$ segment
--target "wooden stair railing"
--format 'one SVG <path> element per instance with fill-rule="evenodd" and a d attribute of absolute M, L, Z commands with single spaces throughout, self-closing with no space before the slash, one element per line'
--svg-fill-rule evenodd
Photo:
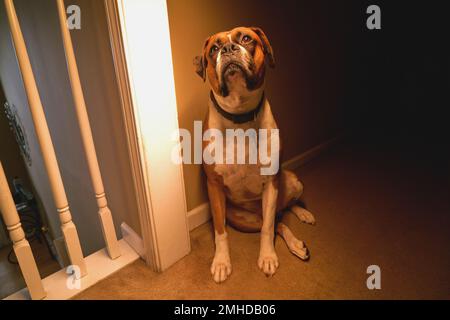
<path fill-rule="evenodd" d="M 86 275 L 87 271 L 76 227 L 72 220 L 70 210 L 56 156 L 44 112 L 33 73 L 22 32 L 19 23 L 14 5 L 13 0 L 4 0 L 14 47 L 18 61 L 35 129 L 38 141 L 41 149 L 45 167 L 48 175 L 53 197 L 59 216 L 68 254 L 71 264 L 78 267 L 80 272 L 81 277 Z"/>
<path fill-rule="evenodd" d="M 13 0 L 4 0 L 12 38 L 30 109 L 37 137 L 50 183 L 54 201 L 58 212 L 69 258 L 72 265 L 78 267 L 80 272 L 74 275 L 82 277 L 88 274 L 76 228 L 72 220 L 70 210 L 56 156 L 28 54 L 14 5 Z M 115 259 L 121 256 L 120 250 L 115 231 L 111 212 L 108 206 L 86 107 L 69 30 L 67 24 L 64 0 L 56 0 L 69 77 L 79 126 L 85 153 L 97 203 L 98 211 L 107 251 L 111 259 Z M 25 236 L 0 162 L 0 210 L 7 225 L 22 272 L 32 299 L 42 299 L 46 296 L 35 261 L 28 242 Z"/>

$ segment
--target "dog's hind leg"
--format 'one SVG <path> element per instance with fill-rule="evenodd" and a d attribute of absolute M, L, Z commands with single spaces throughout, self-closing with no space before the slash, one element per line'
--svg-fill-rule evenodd
<path fill-rule="evenodd" d="M 236 229 L 242 232 L 260 232 L 262 226 L 262 222 L 263 222 L 261 213 L 253 212 L 245 208 L 241 208 L 236 206 L 232 204 L 227 204 L 227 212 L 226 210 L 227 223 Z M 260 203 L 260 201 L 257 202 Z"/>
<path fill-rule="evenodd" d="M 300 221 L 305 223 L 313 225 L 316 223 L 315 218 L 313 214 L 307 210 L 297 205 L 292 205 L 288 210 L 295 214 Z"/>
<path fill-rule="evenodd" d="M 309 251 L 303 241 L 301 241 L 296 238 L 288 227 L 288 226 L 281 222 L 280 221 L 277 225 L 277 230 L 276 228 L 277 233 L 281 236 L 286 243 L 288 248 L 292 254 L 305 261 L 309 259 Z"/>

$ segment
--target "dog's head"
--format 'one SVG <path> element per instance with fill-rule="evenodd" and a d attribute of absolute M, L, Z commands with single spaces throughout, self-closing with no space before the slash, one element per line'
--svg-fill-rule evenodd
<path fill-rule="evenodd" d="M 221 32 L 211 36 L 204 43 L 202 55 L 195 57 L 194 64 L 197 72 L 204 81 L 207 77 L 214 92 L 219 95 L 225 97 L 229 95 L 229 87 L 236 81 L 244 79 L 248 90 L 254 90 L 259 88 L 264 82 L 265 66 L 274 67 L 274 58 L 272 48 L 265 34 L 260 28 L 252 27 L 239 27 L 229 31 Z"/>

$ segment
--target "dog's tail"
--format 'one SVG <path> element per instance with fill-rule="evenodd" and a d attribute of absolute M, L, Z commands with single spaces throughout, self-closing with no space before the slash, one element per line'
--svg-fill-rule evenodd
<path fill-rule="evenodd" d="M 233 206 L 228 206 L 226 212 L 227 223 L 239 231 L 244 232 L 251 233 L 260 232 L 262 225 L 262 221 L 263 223 L 262 217 L 260 213 L 256 213 L 240 208 Z"/>

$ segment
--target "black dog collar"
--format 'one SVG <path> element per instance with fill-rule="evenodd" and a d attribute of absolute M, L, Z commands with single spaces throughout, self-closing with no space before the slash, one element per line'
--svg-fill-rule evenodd
<path fill-rule="evenodd" d="M 218 112 L 225 118 L 231 121 L 236 124 L 242 124 L 256 119 L 257 116 L 262 107 L 264 99 L 264 93 L 263 93 L 260 101 L 257 107 L 254 109 L 246 113 L 240 114 L 233 114 L 226 111 L 219 106 L 212 91 L 210 91 L 210 96 L 213 103 L 213 104 Z"/>

